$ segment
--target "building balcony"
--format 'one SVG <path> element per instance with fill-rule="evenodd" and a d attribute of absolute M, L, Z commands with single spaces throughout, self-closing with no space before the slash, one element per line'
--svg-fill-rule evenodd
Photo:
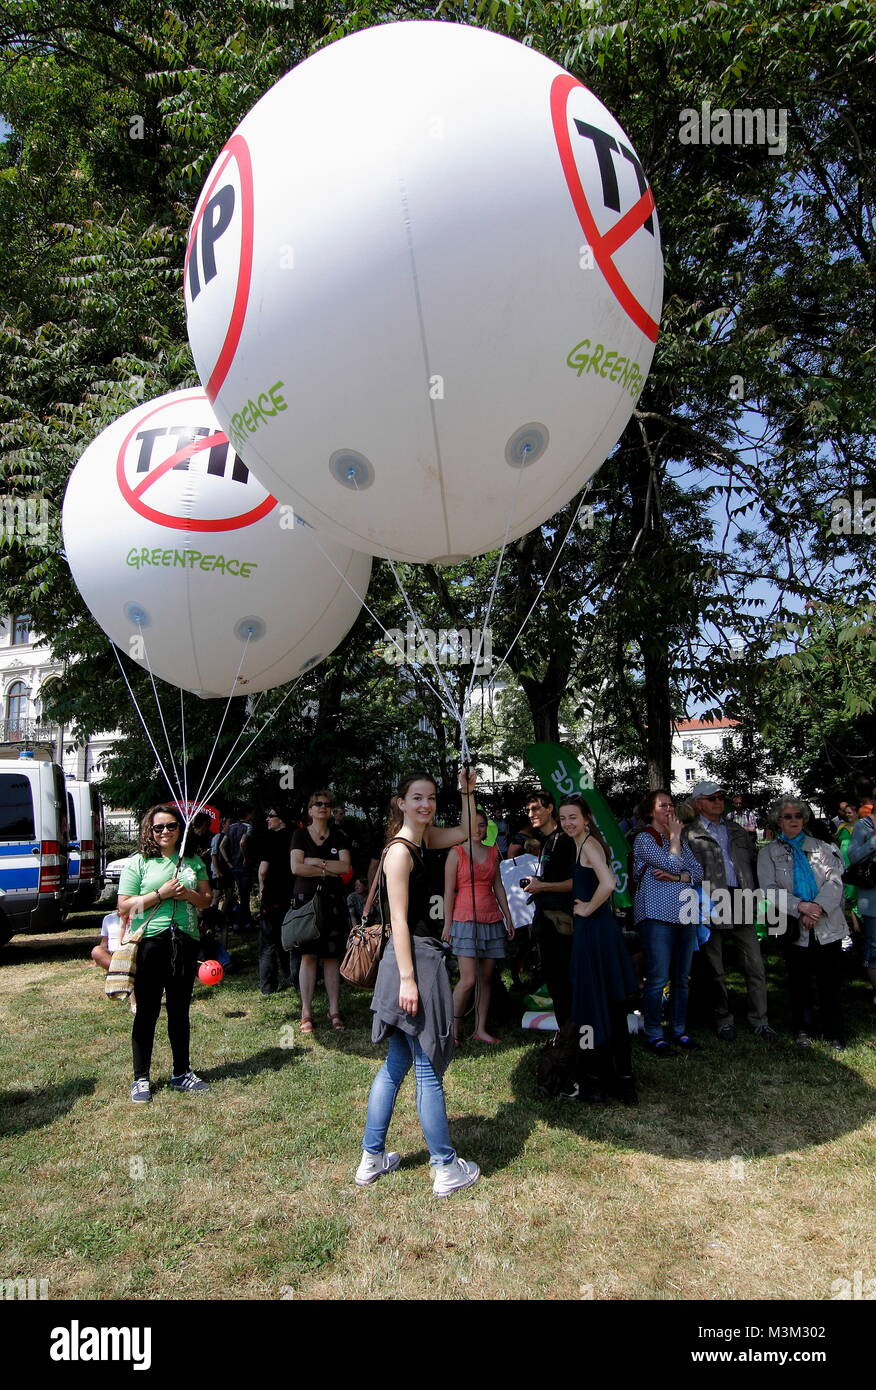
<path fill-rule="evenodd" d="M 0 720 L 0 743 L 23 743 L 32 742 L 55 743 L 58 732 L 58 724 L 47 723 L 35 718 L 25 717 L 11 717 Z"/>

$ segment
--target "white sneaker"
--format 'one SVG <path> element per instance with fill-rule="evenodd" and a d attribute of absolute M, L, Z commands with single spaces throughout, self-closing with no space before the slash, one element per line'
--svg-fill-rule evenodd
<path fill-rule="evenodd" d="M 355 1176 L 355 1185 L 364 1186 L 370 1185 L 378 1180 L 381 1176 L 398 1168 L 400 1161 L 400 1155 L 394 1152 L 375 1154 L 363 1151 L 362 1158 Z"/>
<path fill-rule="evenodd" d="M 433 1195 L 437 1197 L 444 1197 L 456 1190 L 470 1186 L 476 1182 L 480 1175 L 479 1166 L 474 1163 L 458 1158 L 450 1163 L 437 1166 L 433 1186 Z"/>

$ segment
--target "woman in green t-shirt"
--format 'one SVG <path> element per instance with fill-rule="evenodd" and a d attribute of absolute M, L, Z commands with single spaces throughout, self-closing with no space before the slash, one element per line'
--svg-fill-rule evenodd
<path fill-rule="evenodd" d="M 154 1036 L 163 993 L 166 997 L 168 1034 L 173 1057 L 174 1072 L 169 1083 L 172 1090 L 201 1091 L 209 1088 L 189 1067 L 189 1012 L 200 941 L 196 909 L 206 910 L 213 900 L 205 865 L 198 856 L 179 856 L 182 823 L 178 807 L 160 804 L 148 810 L 140 825 L 140 851 L 121 872 L 117 910 L 122 915 L 130 915 L 131 933 L 143 928 L 137 952 L 137 1007 L 132 1034 L 134 1080 L 131 1089 L 131 1101 L 142 1102 L 152 1100 L 149 1075 Z"/>

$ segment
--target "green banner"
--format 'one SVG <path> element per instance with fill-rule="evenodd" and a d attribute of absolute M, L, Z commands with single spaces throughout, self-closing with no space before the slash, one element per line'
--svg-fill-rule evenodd
<path fill-rule="evenodd" d="M 620 887 L 613 897 L 617 906 L 623 908 L 632 906 L 632 898 L 627 890 L 629 845 L 603 796 L 593 784 L 590 775 L 576 754 L 564 746 L 550 743 L 538 743 L 525 747 L 525 757 L 538 776 L 543 788 L 558 801 L 564 796 L 577 793 L 582 795 L 590 807 L 596 824 L 611 852 L 611 863 Z"/>

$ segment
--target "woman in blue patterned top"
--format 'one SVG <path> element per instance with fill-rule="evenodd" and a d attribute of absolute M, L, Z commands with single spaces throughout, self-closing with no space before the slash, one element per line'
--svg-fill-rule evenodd
<path fill-rule="evenodd" d="M 639 820 L 647 823 L 634 842 L 633 882 L 635 889 L 634 914 L 646 949 L 646 978 L 643 1005 L 646 1045 L 658 1058 L 675 1056 L 674 1049 L 663 1035 L 661 1019 L 663 990 L 670 983 L 670 1041 L 687 1052 L 697 1048 L 686 1030 L 690 967 L 696 943 L 696 923 L 690 919 L 700 914 L 682 910 L 690 896 L 690 887 L 700 885 L 704 871 L 689 846 L 681 842 L 682 824 L 676 814 L 670 793 L 664 789 L 651 791 L 639 809 Z"/>

